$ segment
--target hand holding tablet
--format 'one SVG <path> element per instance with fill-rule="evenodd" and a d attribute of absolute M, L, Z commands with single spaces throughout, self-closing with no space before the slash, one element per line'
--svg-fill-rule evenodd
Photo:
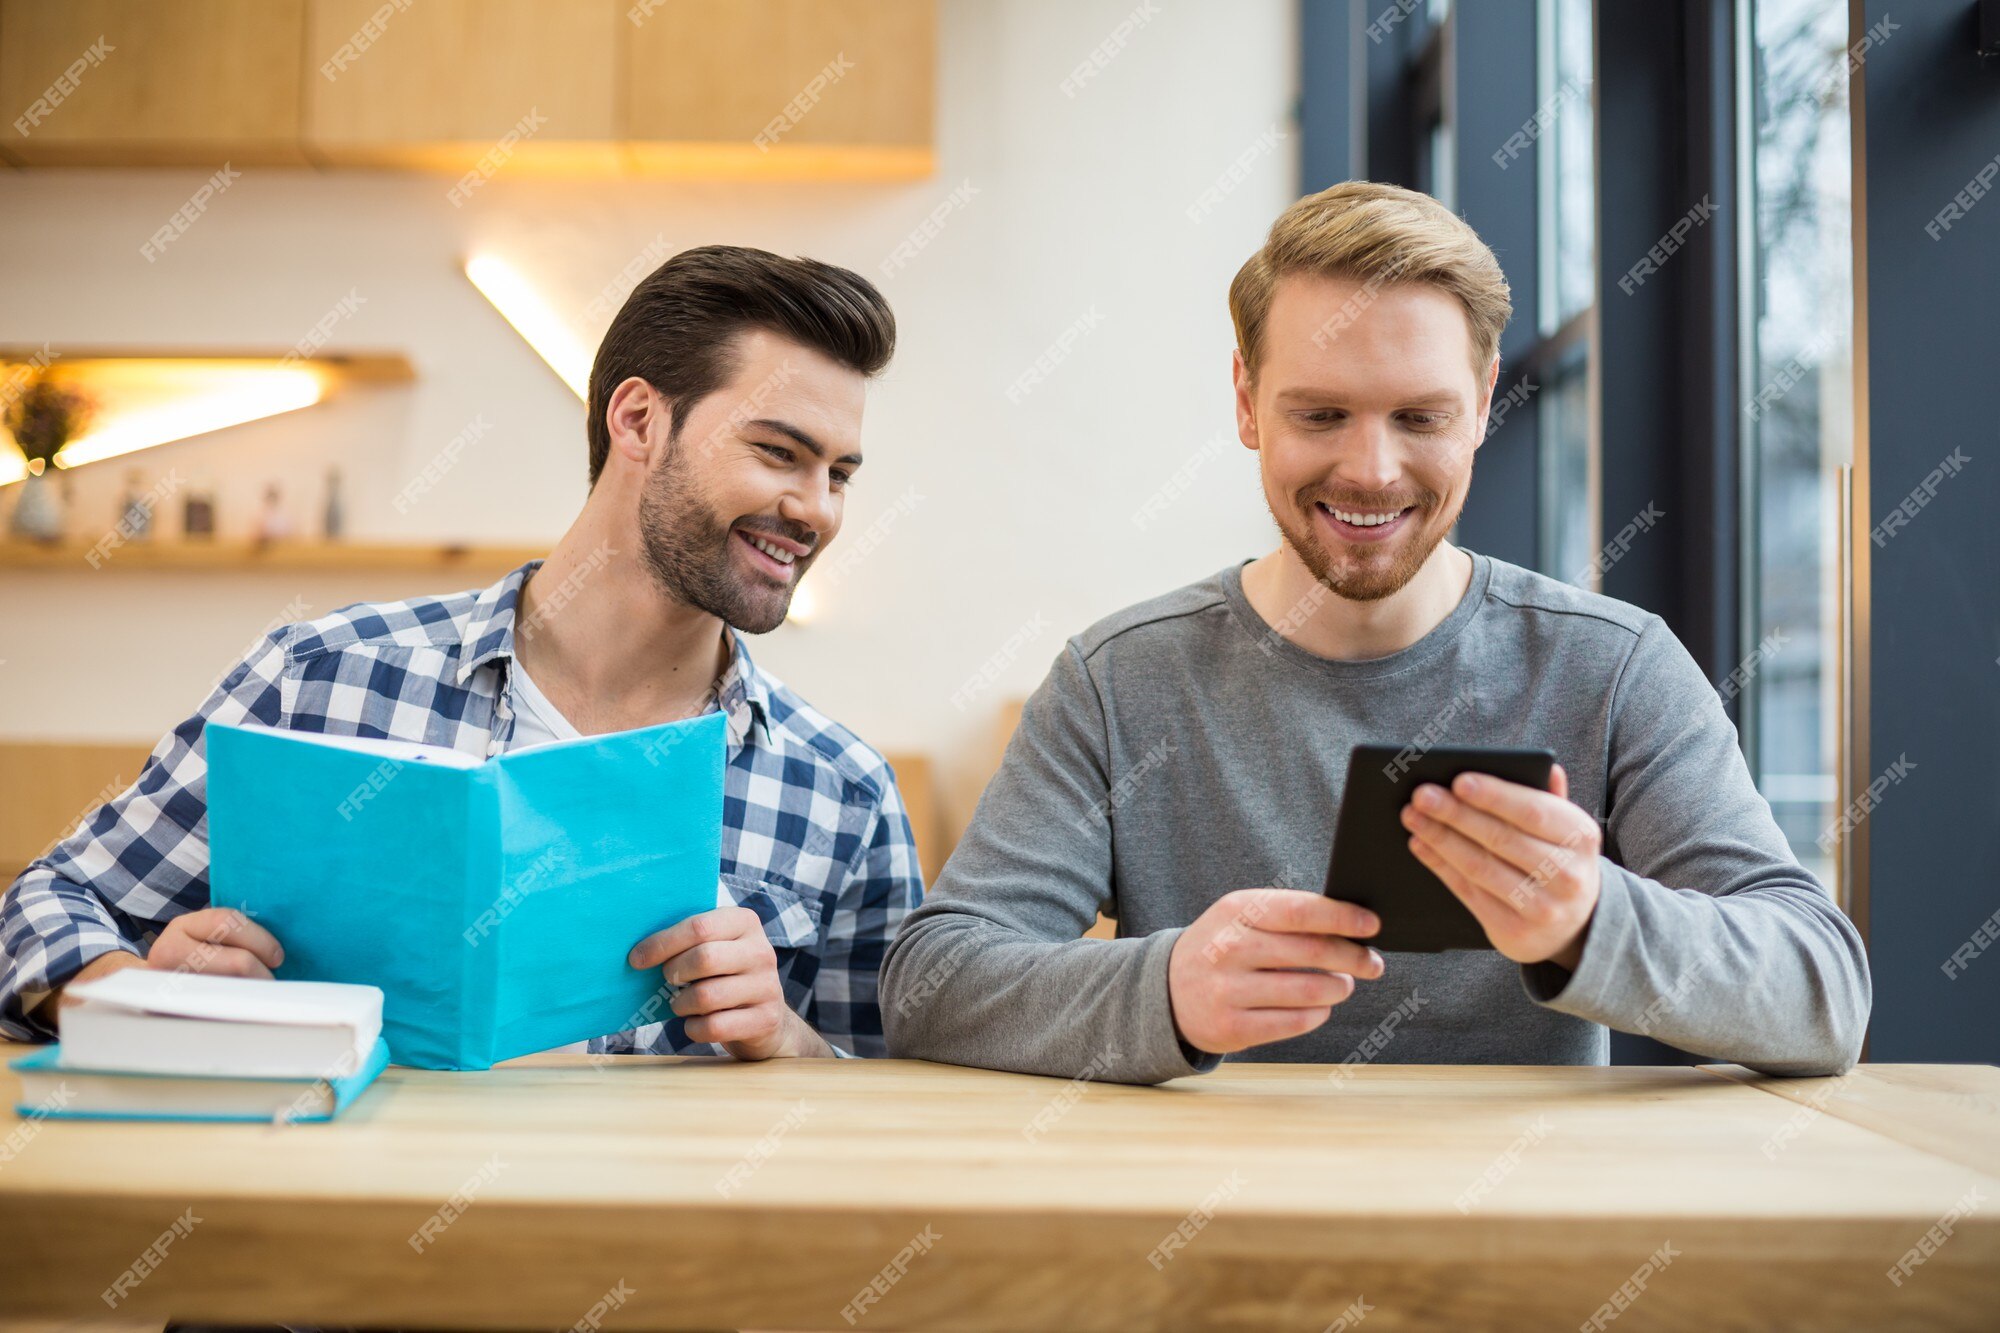
<path fill-rule="evenodd" d="M 1171 1013 L 1180 1040 L 1199 1051 L 1221 1055 L 1302 1035 L 1325 1023 L 1334 1006 L 1351 997 L 1359 980 L 1380 977 L 1384 965 L 1379 953 L 1360 942 L 1372 936 L 1378 924 L 1372 912 L 1289 888 L 1263 887 L 1230 891 L 1209 906 L 1176 940 L 1167 965 Z"/>
<path fill-rule="evenodd" d="M 1442 746 L 1415 756 L 1391 746 L 1362 745 L 1352 752 L 1323 898 L 1279 888 L 1240 889 L 1217 900 L 1177 939 L 1168 964 L 1169 1001 L 1178 1035 L 1190 1047 L 1219 1055 L 1296 1036 L 1320 1026 L 1360 982 L 1384 975 L 1381 951 L 1428 952 L 1494 948 L 1519 962 L 1555 961 L 1574 970 L 1597 894 L 1598 826 L 1592 817 L 1567 799 L 1567 778 L 1549 750 Z"/>
<path fill-rule="evenodd" d="M 1384 923 L 1373 943 L 1384 950 L 1414 952 L 1494 948 L 1519 962 L 1553 961 L 1574 968 L 1597 896 L 1600 832 L 1594 818 L 1567 799 L 1567 779 L 1549 750 L 1441 746 L 1415 757 L 1387 746 L 1358 746 L 1352 756 L 1327 879 L 1327 896 L 1371 908 Z"/>

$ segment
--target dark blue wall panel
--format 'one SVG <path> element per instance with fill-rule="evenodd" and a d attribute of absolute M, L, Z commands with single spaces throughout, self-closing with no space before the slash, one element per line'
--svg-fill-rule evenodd
<path fill-rule="evenodd" d="M 1894 22 L 1865 57 L 1867 332 L 1869 351 L 1869 524 L 1879 524 L 1908 500 L 1912 514 L 1871 546 L 1872 674 L 1869 765 L 1878 775 L 1904 756 L 1911 767 L 1868 816 L 1869 926 L 1876 993 L 1870 1057 L 1879 1061 L 2000 1061 L 2000 940 L 1981 946 L 1973 938 L 2000 908 L 2000 418 L 1995 406 L 2000 344 L 2000 61 L 1975 55 L 1975 4 L 1961 0 L 1918 6 L 1867 0 L 1866 23 Z M 1993 192 L 1972 198 L 1982 175 Z"/>

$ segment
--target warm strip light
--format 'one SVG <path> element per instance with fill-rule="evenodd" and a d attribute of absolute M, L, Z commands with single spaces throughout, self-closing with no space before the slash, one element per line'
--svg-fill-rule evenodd
<path fill-rule="evenodd" d="M 511 265 L 493 255 L 475 255 L 466 261 L 464 268 L 467 278 L 578 397 L 587 402 L 592 353 L 576 336 L 559 313 Z"/>
<path fill-rule="evenodd" d="M 306 370 L 242 370 L 214 389 L 166 404 L 119 414 L 66 445 L 54 460 L 58 467 L 67 469 L 314 405 L 323 399 L 325 390 L 319 374 Z"/>

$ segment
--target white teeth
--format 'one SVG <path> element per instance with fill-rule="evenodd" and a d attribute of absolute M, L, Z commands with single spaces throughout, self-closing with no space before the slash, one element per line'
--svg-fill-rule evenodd
<path fill-rule="evenodd" d="M 746 533 L 745 535 L 753 546 L 768 555 L 782 565 L 789 565 L 793 563 L 795 558 L 792 553 L 769 543 L 757 537 L 753 534 Z"/>
<path fill-rule="evenodd" d="M 1401 515 L 1402 511 L 1386 513 L 1368 513 L 1341 510 L 1322 505 L 1331 514 L 1342 521 L 1351 525 L 1364 527 L 1377 526 L 1393 521 Z"/>

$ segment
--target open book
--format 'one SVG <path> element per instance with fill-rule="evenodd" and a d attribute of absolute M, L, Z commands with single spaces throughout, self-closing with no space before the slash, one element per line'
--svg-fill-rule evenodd
<path fill-rule="evenodd" d="M 721 851 L 725 720 L 715 712 L 690 721 L 533 747 L 485 760 L 442 747 L 214 723 L 206 727 L 211 900 L 243 911 L 275 934 L 286 950 L 278 978 L 364 983 L 384 991 L 383 1033 L 396 1063 L 432 1068 L 479 1069 L 506 1058 L 628 1029 L 658 1010 L 659 971 L 631 969 L 625 955 L 645 935 L 715 906 Z"/>

